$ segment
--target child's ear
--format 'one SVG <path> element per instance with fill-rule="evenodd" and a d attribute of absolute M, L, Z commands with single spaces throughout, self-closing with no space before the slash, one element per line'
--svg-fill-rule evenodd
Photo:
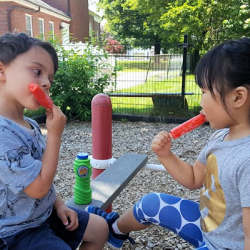
<path fill-rule="evenodd" d="M 5 81 L 5 66 L 0 60 L 0 82 L 1 82 Z"/>
<path fill-rule="evenodd" d="M 234 107 L 237 108 L 241 107 L 243 105 L 247 102 L 248 98 L 249 92 L 247 88 L 243 86 L 238 86 L 240 87 L 235 88 L 232 93 L 232 102 Z"/>

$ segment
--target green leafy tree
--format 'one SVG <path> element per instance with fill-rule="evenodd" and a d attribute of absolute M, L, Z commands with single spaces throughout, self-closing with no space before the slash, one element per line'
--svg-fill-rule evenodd
<path fill-rule="evenodd" d="M 205 52 L 210 48 L 223 41 L 250 35 L 249 30 L 250 26 L 249 11 L 249 1 L 243 0 L 222 0 L 218 1 L 214 0 L 208 0 L 184 1 L 178 0 L 169 2 L 169 6 L 161 18 L 163 22 L 162 28 L 166 30 L 168 35 L 166 39 L 170 45 L 178 43 L 184 34 L 188 34 L 190 47 L 189 50 L 192 54 L 191 61 L 191 69 L 193 69 L 199 59 L 201 54 Z"/>
<path fill-rule="evenodd" d="M 144 5 L 145 8 L 141 8 L 141 3 L 136 1 L 124 0 L 100 0 L 100 7 L 104 9 L 105 18 L 108 20 L 107 27 L 107 31 L 111 33 L 113 37 L 121 42 L 126 45 L 138 46 L 148 48 L 155 45 L 155 53 L 159 54 L 161 46 L 161 36 L 160 32 L 162 32 L 157 22 L 155 21 L 156 19 L 151 16 L 152 11 L 146 11 L 147 7 Z M 151 4 L 155 2 L 158 6 L 165 1 L 162 0 L 152 0 L 147 2 L 147 6 L 155 6 Z M 161 16 L 157 13 L 158 18 Z M 154 11 L 155 16 L 157 12 Z"/>
<path fill-rule="evenodd" d="M 158 54 L 160 48 L 167 50 L 175 48 L 177 44 L 183 43 L 184 34 L 188 34 L 191 52 L 197 58 L 199 58 L 199 54 L 218 43 L 225 40 L 245 36 L 250 36 L 250 19 L 249 0 L 157 0 L 100 0 L 100 6 L 104 9 L 105 17 L 108 22 L 108 29 L 116 39 L 126 42 L 133 45 L 144 45 L 141 47 L 149 47 L 154 45 Z"/>

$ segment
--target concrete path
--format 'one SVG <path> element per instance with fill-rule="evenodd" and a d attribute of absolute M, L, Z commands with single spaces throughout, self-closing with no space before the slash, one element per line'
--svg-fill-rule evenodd
<path fill-rule="evenodd" d="M 170 57 L 170 62 L 168 66 L 168 69 L 162 70 L 149 70 L 149 72 L 145 71 L 130 72 L 119 72 L 117 73 L 116 82 L 116 86 L 111 88 L 109 85 L 108 91 L 112 91 L 111 90 L 115 91 L 128 88 L 142 84 L 143 84 L 148 80 L 152 79 L 153 77 L 153 81 L 159 81 L 176 77 L 181 75 L 182 57 L 182 55 L 174 55 Z"/>

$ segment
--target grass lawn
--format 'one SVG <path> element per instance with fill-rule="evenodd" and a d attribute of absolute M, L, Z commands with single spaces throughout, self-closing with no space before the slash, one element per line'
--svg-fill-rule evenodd
<path fill-rule="evenodd" d="M 166 69 L 168 65 L 167 66 L 168 62 L 169 61 L 161 59 L 160 62 L 156 63 L 155 64 L 153 58 L 151 61 L 150 59 L 146 60 L 145 61 L 144 57 L 141 57 L 141 60 L 134 60 L 136 61 L 128 60 L 117 60 L 116 63 L 117 63 L 116 65 L 118 69 L 118 71 L 127 72 L 131 71 L 134 72 L 146 71 L 149 69 L 159 70 L 162 69 Z"/>
<path fill-rule="evenodd" d="M 154 112 L 152 98 L 150 97 L 111 97 L 113 110 L 114 113 L 144 114 L 151 114 Z M 117 91 L 115 92 L 138 93 L 180 93 L 181 91 L 182 81 L 181 77 L 174 78 L 159 82 L 149 79 L 146 83 L 135 86 Z M 194 75 L 186 75 L 186 92 L 195 93 L 192 95 L 187 95 L 186 98 L 188 106 L 188 113 L 197 113 L 199 110 L 199 105 L 201 96 L 201 92 L 199 88 L 196 84 L 194 79 Z"/>

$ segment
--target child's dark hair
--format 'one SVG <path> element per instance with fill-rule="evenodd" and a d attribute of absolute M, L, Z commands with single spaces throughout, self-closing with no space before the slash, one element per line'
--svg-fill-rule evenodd
<path fill-rule="evenodd" d="M 12 61 L 19 55 L 26 52 L 31 48 L 35 46 L 38 46 L 46 50 L 51 57 L 54 65 L 54 72 L 56 72 L 58 68 L 58 59 L 57 54 L 54 48 L 50 43 L 34 38 L 30 37 L 24 33 L 6 33 L 0 37 L 0 62 L 5 63 L 3 64 L 8 64 Z"/>
<path fill-rule="evenodd" d="M 228 41 L 221 44 L 212 49 L 203 56 L 198 64 L 196 68 L 196 81 L 200 88 L 208 89 L 214 96 L 214 90 L 216 89 L 220 95 L 223 102 L 225 102 L 225 96 L 227 92 L 239 86 L 250 87 L 250 38 L 243 38 L 241 39 Z"/>

